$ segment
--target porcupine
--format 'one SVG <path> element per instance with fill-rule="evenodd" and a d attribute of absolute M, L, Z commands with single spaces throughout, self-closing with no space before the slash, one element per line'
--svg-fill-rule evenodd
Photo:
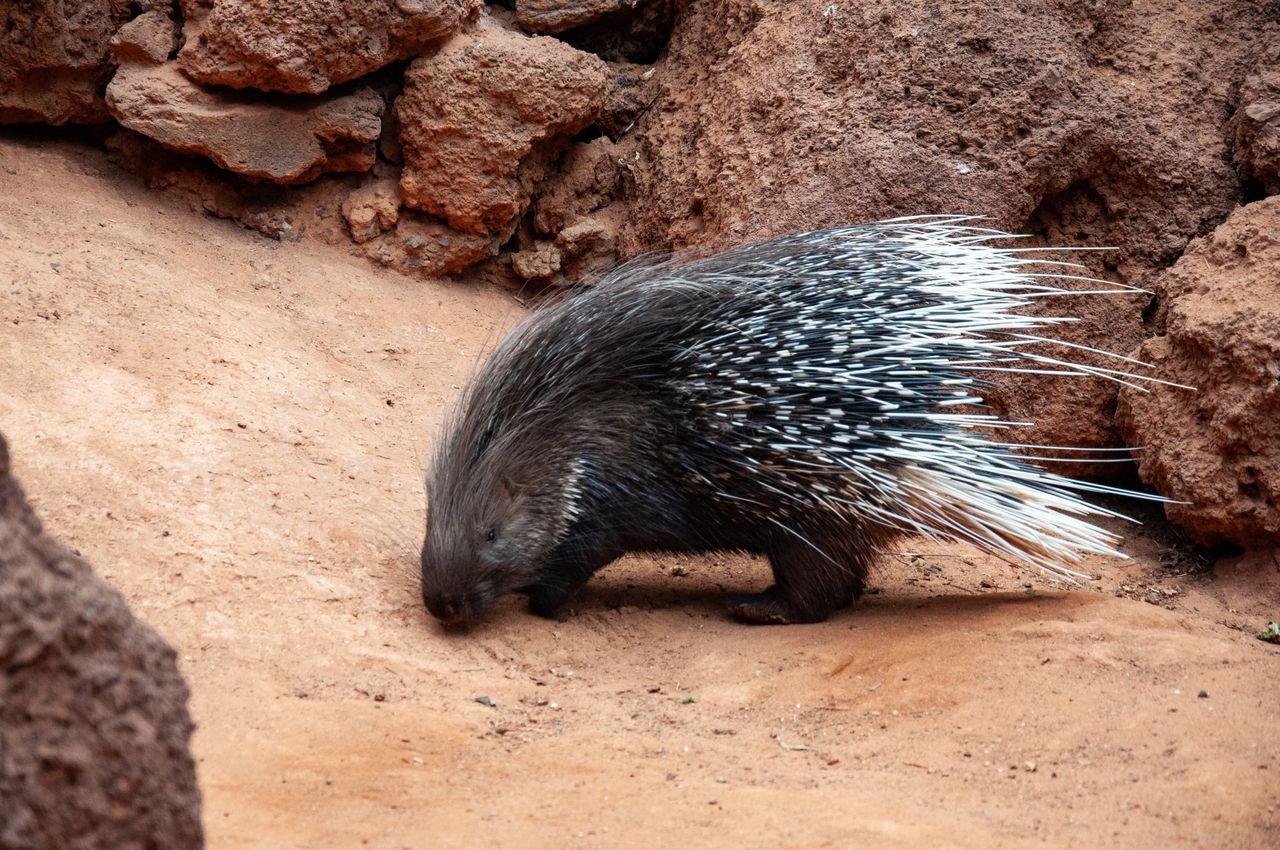
<path fill-rule="evenodd" d="M 734 550 L 768 556 L 775 583 L 762 593 L 732 598 L 729 610 L 750 621 L 818 622 L 861 595 L 869 566 L 887 542 L 907 532 L 960 540 L 1074 581 L 1086 553 L 1116 555 L 1117 537 L 1082 518 L 1115 513 L 1081 499 L 1080 491 L 1116 491 L 1042 471 L 984 432 L 1011 424 L 985 412 L 979 392 L 989 371 L 1030 371 L 1133 379 L 1125 370 L 1087 365 L 1045 354 L 1038 329 L 1072 320 L 1017 312 L 1039 296 L 1073 294 L 1052 281 L 1073 275 L 1019 249 L 999 246 L 1008 235 L 958 216 L 921 216 L 789 236 L 735 248 L 715 256 L 629 264 L 529 316 L 499 344 L 468 386 L 435 453 L 428 477 L 428 525 L 422 552 L 422 594 L 429 612 L 447 624 L 470 621 L 504 593 L 526 592 L 533 612 L 549 617 L 594 573 L 624 553 L 638 551 L 700 552 Z"/>

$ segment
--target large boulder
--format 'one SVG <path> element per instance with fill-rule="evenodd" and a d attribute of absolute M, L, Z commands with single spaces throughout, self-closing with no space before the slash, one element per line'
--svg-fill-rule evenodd
<path fill-rule="evenodd" d="M 106 90 L 109 109 L 121 124 L 173 150 L 207 157 L 222 168 L 246 176 L 286 184 L 305 182 L 324 172 L 369 171 L 375 160 L 385 101 L 369 87 L 344 95 L 275 97 L 202 87 L 189 79 L 168 56 L 177 36 L 168 19 L 153 12 L 140 16 L 122 29 L 113 42 L 119 68 Z"/>
<path fill-rule="evenodd" d="M 388 64 L 419 54 L 426 45 L 457 30 L 480 9 L 483 0 L 291 0 L 283 3 L 272 0 L 180 0 L 185 17 L 185 43 L 178 57 L 182 70 L 201 83 L 293 93 L 321 93 L 334 84 L 358 78 Z"/>
<path fill-rule="evenodd" d="M 0 122 L 41 122 L 50 124 L 103 122 L 109 119 L 102 92 L 112 72 L 108 43 L 117 30 L 141 8 L 168 6 L 155 0 L 27 0 L 0 3 Z"/>
<path fill-rule="evenodd" d="M 197 848 L 202 846 L 199 791 L 188 746 L 193 727 L 185 705 L 189 694 L 177 668 L 175 652 L 153 631 L 133 617 L 121 595 L 96 576 L 88 564 L 47 536 L 10 473 L 6 444 L 0 436 L 0 849 L 17 850 L 76 848 Z"/>
<path fill-rule="evenodd" d="M 406 72 L 404 93 L 396 101 L 404 161 L 400 187 L 405 205 L 438 216 L 456 230 L 479 235 L 509 234 L 513 223 L 529 205 L 533 188 L 543 178 L 554 155 L 573 135 L 590 124 L 605 101 L 607 69 L 601 60 L 552 38 L 528 36 L 485 18 L 473 29 L 450 40 L 433 55 L 416 59 Z"/>
<path fill-rule="evenodd" d="M 1147 392 L 1126 388 L 1121 392 L 1117 418 L 1130 445 L 1141 447 L 1137 455 L 1140 475 L 1162 494 L 1177 501 L 1166 506 L 1167 515 L 1207 544 L 1228 541 L 1247 547 L 1280 545 L 1280 195 L 1241 208 L 1209 236 L 1195 241 L 1158 285 L 1159 307 L 1155 319 L 1159 334 L 1143 343 L 1136 356 L 1155 364 L 1161 377 L 1195 389 L 1156 385 Z"/>

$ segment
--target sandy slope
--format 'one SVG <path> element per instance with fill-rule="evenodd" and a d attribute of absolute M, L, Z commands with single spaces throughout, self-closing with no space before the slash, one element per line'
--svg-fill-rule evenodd
<path fill-rule="evenodd" d="M 811 627 L 746 628 L 721 615 L 721 591 L 763 585 L 764 565 L 742 558 L 629 560 L 599 576 L 561 624 L 532 618 L 513 599 L 470 635 L 447 636 L 425 618 L 411 580 L 422 513 L 420 469 L 441 413 L 485 343 L 518 315 L 510 298 L 473 286 L 408 281 L 321 246 L 278 244 L 188 213 L 117 172 L 94 151 L 45 142 L 0 139 L 0 427 L 10 438 L 19 476 L 54 533 L 83 552 L 178 649 L 191 687 L 210 847 L 914 847 L 1256 847 L 1280 845 L 1280 654 L 1252 632 L 1280 610 L 1280 566 L 1266 558 L 1220 566 L 1215 578 L 1170 568 L 1160 529 L 1128 530 L 1132 563 L 1099 563 L 1096 590 L 1067 592 L 966 549 L 917 543 L 929 568 L 900 555 L 886 564 L 880 593 L 829 623 Z"/>

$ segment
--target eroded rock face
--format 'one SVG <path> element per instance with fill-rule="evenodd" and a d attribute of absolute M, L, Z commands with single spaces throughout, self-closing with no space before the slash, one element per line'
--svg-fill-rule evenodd
<path fill-rule="evenodd" d="M 45 534 L 10 473 L 6 445 L 0 436 L 0 848 L 201 848 L 200 799 L 188 743 L 193 727 L 186 708 L 187 689 L 177 669 L 175 653 L 152 630 L 133 617 L 120 594 L 100 580 L 88 565 Z"/>
<path fill-rule="evenodd" d="M 270 98 L 257 94 L 205 89 L 188 79 L 173 61 L 155 64 L 154 57 L 168 54 L 155 47 L 159 40 L 153 27 L 139 25 L 118 35 L 116 51 L 122 63 L 107 89 L 107 103 L 119 123 L 175 151 L 207 157 L 222 168 L 246 176 L 286 184 L 305 182 L 324 172 L 368 171 L 374 163 L 385 103 L 375 91 L 365 87 L 345 96 Z"/>
<path fill-rule="evenodd" d="M 1230 541 L 1246 547 L 1280 544 L 1280 195 L 1241 208 L 1209 236 L 1192 243 L 1183 258 L 1160 279 L 1157 325 L 1161 333 L 1145 342 L 1135 355 L 1156 365 L 1161 378 L 1191 386 L 1194 390 L 1155 386 L 1148 393 L 1122 389 L 1117 419 L 1130 445 L 1144 447 L 1137 456 L 1140 476 L 1165 496 L 1187 503 L 1166 505 L 1169 518 L 1189 528 L 1203 543 Z"/>
<path fill-rule="evenodd" d="M 531 191 L 544 174 L 556 144 L 589 125 L 604 101 L 607 75 L 603 61 L 550 38 L 525 36 L 485 19 L 471 31 L 452 38 L 434 55 L 414 60 L 406 74 L 404 94 L 396 101 L 404 160 L 401 189 L 405 205 L 443 217 L 454 230 L 489 236 L 508 229 L 530 203 Z"/>
<path fill-rule="evenodd" d="M 479 11 L 483 0 L 291 0 L 287 4 L 269 0 L 180 0 L 186 19 L 185 41 L 178 60 L 186 74 L 203 83 L 295 93 L 319 94 L 334 84 L 358 78 L 388 64 L 415 55 L 432 42 L 454 32 Z"/>
<path fill-rule="evenodd" d="M 138 7 L 149 8 L 168 4 L 130 0 L 11 0 L 0 4 L 0 122 L 93 123 L 110 119 L 101 93 L 112 72 L 108 45 L 116 30 L 136 13 Z"/>
<path fill-rule="evenodd" d="M 1236 161 L 1245 179 L 1257 180 L 1269 194 L 1280 194 L 1280 61 L 1262 65 L 1246 79 L 1241 89 L 1240 104 L 1231 121 L 1236 144 Z"/>

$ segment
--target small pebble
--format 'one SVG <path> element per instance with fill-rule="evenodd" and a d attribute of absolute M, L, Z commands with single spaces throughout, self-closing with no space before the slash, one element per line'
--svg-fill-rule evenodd
<path fill-rule="evenodd" d="M 488 707 L 495 707 L 496 705 L 492 698 L 486 695 L 475 697 L 475 702 Z"/>
<path fill-rule="evenodd" d="M 1200 690 L 1197 696 L 1202 699 L 1206 699 L 1209 697 L 1209 693 L 1205 690 Z"/>

